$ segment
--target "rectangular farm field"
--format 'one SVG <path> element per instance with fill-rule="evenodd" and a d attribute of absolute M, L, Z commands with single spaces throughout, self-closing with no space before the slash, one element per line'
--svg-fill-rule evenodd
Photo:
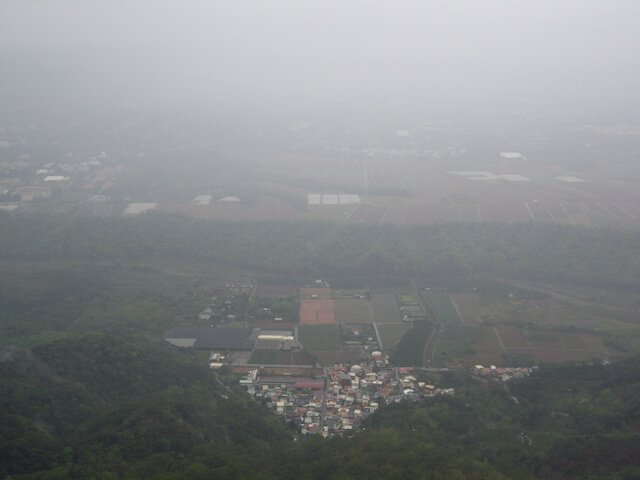
<path fill-rule="evenodd" d="M 479 328 L 474 326 L 459 325 L 451 324 L 444 325 L 434 351 L 434 359 L 445 362 L 456 360 L 459 361 L 459 357 L 470 352 L 470 345 L 478 338 L 479 332 Z"/>
<path fill-rule="evenodd" d="M 296 295 L 296 287 L 292 284 L 258 284 L 255 291 L 255 296 L 274 297 L 288 297 Z"/>
<path fill-rule="evenodd" d="M 461 361 L 465 366 L 474 366 L 478 364 L 485 365 L 499 365 L 503 363 L 503 359 L 502 355 L 503 351 L 493 328 L 486 326 L 481 326 L 479 330 L 479 334 L 477 339 L 472 346 L 474 353 L 465 356 Z"/>
<path fill-rule="evenodd" d="M 498 327 L 493 327 L 502 343 L 506 349 L 529 348 L 526 336 L 523 333 L 522 329 L 518 327 L 502 326 L 496 326 Z"/>
<path fill-rule="evenodd" d="M 459 293 L 455 294 L 449 294 L 455 306 L 464 323 L 471 325 L 480 323 L 480 317 L 482 313 L 482 309 L 478 295 L 475 293 Z"/>
<path fill-rule="evenodd" d="M 401 317 L 395 295 L 389 294 L 374 294 L 371 300 L 371 304 L 373 312 L 373 321 L 376 323 L 401 322 Z"/>
<path fill-rule="evenodd" d="M 354 299 L 337 299 L 335 302 L 336 319 L 338 323 L 372 323 L 370 305 L 368 300 Z"/>
<path fill-rule="evenodd" d="M 418 301 L 416 297 L 412 294 L 401 294 L 400 297 L 400 302 L 404 305 L 417 305 Z"/>
<path fill-rule="evenodd" d="M 333 300 L 323 299 L 300 299 L 300 307 L 299 322 L 301 325 L 310 324 L 331 324 L 336 323 L 335 310 L 335 304 Z"/>
<path fill-rule="evenodd" d="M 319 351 L 340 350 L 342 341 L 339 333 L 339 329 L 338 325 L 299 325 L 299 335 L 298 339 L 305 349 L 309 351 Z"/>
<path fill-rule="evenodd" d="M 461 324 L 462 321 L 455 308 L 448 294 L 436 292 L 427 292 L 426 297 L 427 297 L 427 301 L 438 321 L 445 324 Z"/>

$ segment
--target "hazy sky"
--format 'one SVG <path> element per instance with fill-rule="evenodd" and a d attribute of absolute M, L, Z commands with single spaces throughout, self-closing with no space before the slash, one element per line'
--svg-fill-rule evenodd
<path fill-rule="evenodd" d="M 335 101 L 358 105 L 421 104 L 479 99 L 528 98 L 579 104 L 639 103 L 640 67 L 640 0 L 384 0 L 145 0 L 0 0 L 0 99 L 6 106 L 19 101 L 59 104 L 63 102 L 130 103 L 145 105 L 233 105 L 276 112 L 281 108 L 312 109 Z"/>

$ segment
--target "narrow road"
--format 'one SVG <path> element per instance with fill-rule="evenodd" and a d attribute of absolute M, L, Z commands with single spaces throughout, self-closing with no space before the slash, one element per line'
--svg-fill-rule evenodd
<path fill-rule="evenodd" d="M 431 321 L 434 325 L 434 328 L 427 342 L 423 351 L 423 366 L 427 367 L 431 365 L 433 359 L 433 355 L 443 326 L 441 325 L 426 301 L 423 296 L 421 287 L 414 278 L 411 283 L 417 298 L 426 315 L 427 319 Z"/>
<path fill-rule="evenodd" d="M 506 349 L 502 341 L 498 331 L 497 330 L 495 326 L 493 327 L 492 327 L 496 335 L 500 345 L 504 352 L 505 351 L 506 353 Z"/>
<path fill-rule="evenodd" d="M 245 328 L 248 328 L 248 324 L 249 324 L 248 320 L 248 316 L 250 308 L 250 302 L 256 290 L 257 286 L 257 285 L 254 284 L 250 295 L 247 301 L 247 305 L 244 317 Z"/>

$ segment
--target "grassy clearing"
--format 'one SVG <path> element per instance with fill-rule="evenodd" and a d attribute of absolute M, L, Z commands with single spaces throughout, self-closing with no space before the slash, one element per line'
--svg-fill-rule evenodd
<path fill-rule="evenodd" d="M 434 314 L 441 323 L 446 324 L 461 324 L 462 320 L 458 314 L 448 294 L 436 292 L 427 292 L 426 297 L 430 307 Z"/>
<path fill-rule="evenodd" d="M 341 343 L 341 338 L 339 332 L 339 326 L 336 324 L 332 324 L 328 325 L 299 325 L 299 340 L 306 350 L 311 351 L 323 351 L 340 350 Z"/>

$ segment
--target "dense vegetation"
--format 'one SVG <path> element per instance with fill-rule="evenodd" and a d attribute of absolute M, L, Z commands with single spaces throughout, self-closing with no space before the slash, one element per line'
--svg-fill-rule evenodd
<path fill-rule="evenodd" d="M 208 223 L 175 216 L 147 215 L 135 220 L 1 215 L 0 220 L 0 256 L 4 262 L 0 280 L 0 477 L 18 479 L 279 479 L 528 479 L 631 479 L 640 476 L 637 452 L 640 448 L 640 357 L 635 355 L 610 364 L 544 366 L 531 377 L 505 386 L 470 378 L 467 372 L 415 372 L 423 382 L 457 388 L 455 397 L 443 396 L 385 406 L 367 420 L 366 429 L 348 438 L 293 440 L 293 432 L 238 387 L 236 380 L 223 372 L 218 379 L 206 367 L 206 353 L 175 349 L 160 341 L 162 330 L 195 317 L 208 301 L 195 295 L 197 283 L 190 275 L 168 273 L 140 263 L 158 256 L 203 260 L 213 264 L 244 265 L 288 278 L 301 273 L 334 273 L 382 281 L 387 270 L 390 277 L 411 275 L 431 278 L 459 273 L 502 273 L 540 279 L 559 274 L 564 280 L 631 288 L 639 284 L 639 249 L 634 232 L 614 232 L 522 224 L 509 226 L 459 225 L 407 228 L 265 223 Z M 433 323 L 417 321 L 395 354 L 411 356 L 419 366 Z M 488 283 L 478 288 L 501 289 L 501 285 Z M 282 306 L 269 305 L 274 316 Z M 562 257 L 575 241 L 573 254 Z"/>
<path fill-rule="evenodd" d="M 111 218 L 88 218 L 65 216 L 0 215 L 0 258 L 25 259 L 49 259 L 80 258 L 90 260 L 136 260 L 157 256 L 196 259 L 284 274 L 335 277 L 466 276 L 484 273 L 530 279 L 562 281 L 587 285 L 632 290 L 640 288 L 640 244 L 637 231 L 593 229 L 529 223 L 509 224 L 449 224 L 425 226 L 393 226 L 345 225 L 330 223 L 256 222 L 245 223 L 198 220 L 180 216 L 151 213 L 135 219 Z"/>

